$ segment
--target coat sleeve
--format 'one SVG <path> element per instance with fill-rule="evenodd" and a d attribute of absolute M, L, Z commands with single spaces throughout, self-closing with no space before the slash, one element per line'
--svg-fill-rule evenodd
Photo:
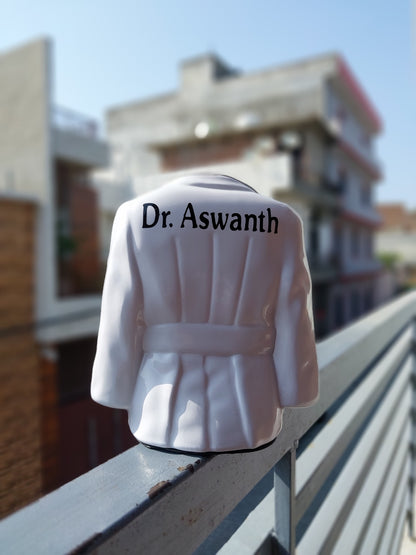
<path fill-rule="evenodd" d="M 288 217 L 282 226 L 284 235 L 283 259 L 281 269 L 281 275 L 275 316 L 276 338 L 274 353 L 274 359 L 280 396 L 281 407 L 292 407 L 309 405 L 318 398 L 319 388 L 319 380 L 314 331 L 312 308 L 311 281 L 304 245 L 302 222 L 295 212 L 290 210 Z"/>
<path fill-rule="evenodd" d="M 135 244 L 129 221 L 127 206 L 123 204 L 117 212 L 114 220 L 102 298 L 100 323 L 97 342 L 97 349 L 92 372 L 91 395 L 95 401 L 109 407 L 126 409 L 130 406 L 142 356 L 142 337 L 143 331 L 142 318 L 143 298 L 141 282 L 135 254 Z"/>

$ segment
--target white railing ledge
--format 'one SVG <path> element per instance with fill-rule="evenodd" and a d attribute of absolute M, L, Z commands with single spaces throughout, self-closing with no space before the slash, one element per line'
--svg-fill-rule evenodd
<path fill-rule="evenodd" d="M 102 543 L 109 534 L 113 535 L 118 528 L 124 527 L 151 506 L 156 504 L 166 491 L 176 491 L 178 483 L 191 475 L 194 469 L 204 465 L 209 458 L 202 459 L 196 456 L 177 454 L 168 454 L 138 445 L 63 486 L 0 522 L 0 544 L 6 553 L 53 553 L 84 552 L 95 545 Z"/>
<path fill-rule="evenodd" d="M 397 334 L 413 321 L 416 314 L 416 292 L 412 292 L 376 311 L 318 345 L 318 356 L 320 367 L 320 397 L 318 402 L 307 409 L 285 409 L 283 429 L 274 443 L 257 451 L 203 456 L 164 452 L 139 445 L 112 459 L 0 522 L 0 544 L 2 552 L 10 554 L 37 553 L 59 554 L 68 553 L 120 553 L 124 552 L 147 553 L 171 552 L 176 553 L 192 553 L 293 445 L 351 384 L 360 376 L 367 365 L 384 350 Z"/>
<path fill-rule="evenodd" d="M 278 440 L 267 448 L 252 452 L 203 456 L 167 453 L 139 445 L 114 458 L 5 519 L 0 524 L 0 544 L 8 555 L 26 553 L 86 553 L 102 544 L 104 553 L 118 553 L 131 550 L 134 545 L 133 552 L 148 553 L 164 552 L 167 546 L 176 553 L 191 553 L 213 531 L 236 505 L 283 455 L 293 441 L 285 429 Z"/>

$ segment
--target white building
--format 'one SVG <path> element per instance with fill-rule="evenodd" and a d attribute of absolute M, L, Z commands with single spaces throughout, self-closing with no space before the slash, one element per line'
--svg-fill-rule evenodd
<path fill-rule="evenodd" d="M 90 118 L 55 105 L 53 91 L 53 46 L 48 39 L 39 39 L 0 53 L 0 196 L 3 201 L 8 198 L 27 199 L 35 206 L 35 229 L 27 253 L 28 259 L 34 259 L 33 275 L 28 278 L 33 304 L 19 327 L 2 323 L 3 346 L 8 343 L 8 356 L 0 366 L 4 373 L 10 367 L 14 368 L 10 359 L 14 357 L 23 367 L 33 371 L 32 412 L 28 414 L 25 396 L 9 392 L 11 385 L 3 379 L 9 414 L 26 415 L 21 428 L 15 427 L 13 437 L 7 439 L 8 455 L 3 451 L 0 457 L 2 472 L 0 496 L 18 487 L 26 482 L 25 464 L 35 459 L 33 445 L 18 444 L 27 430 L 27 422 L 38 422 L 39 436 L 35 438 L 38 460 L 31 467 L 44 493 L 122 450 L 120 433 L 113 433 L 117 440 L 113 442 L 112 430 L 117 428 L 120 414 L 100 413 L 100 408 L 90 400 L 89 387 L 98 326 L 103 274 L 100 261 L 98 197 L 90 179 L 90 172 L 108 164 L 108 145 L 99 135 L 97 125 Z M 7 280 L 25 269 L 12 257 L 1 269 L 2 285 L 0 296 L 5 296 L 11 288 Z M 26 355 L 19 342 L 21 328 L 31 333 L 31 358 Z M 4 440 L 10 427 L 2 411 L 0 425 Z M 22 303 L 18 295 L 14 295 L 12 312 L 18 312 Z M 18 374 L 14 391 L 25 388 L 24 380 Z M 0 222 L 3 233 L 0 250 L 5 252 L 8 239 Z M 22 219 L 15 226 L 28 225 Z M 12 501 L 5 509 L 16 506 Z"/>
<path fill-rule="evenodd" d="M 374 152 L 374 139 L 381 129 L 381 120 L 341 55 L 331 54 L 249 74 L 243 74 L 229 67 L 215 55 L 209 54 L 182 62 L 180 88 L 175 92 L 113 108 L 107 113 L 107 126 L 112 153 L 114 179 L 129 180 L 138 194 L 164 182 L 175 173 L 198 167 L 232 175 L 248 183 L 260 192 L 291 204 L 303 218 L 306 245 L 313 278 L 317 335 L 322 336 L 370 309 L 374 303 L 373 290 L 379 267 L 373 255 L 373 233 L 380 221 L 373 205 L 373 188 L 380 175 L 380 168 Z"/>

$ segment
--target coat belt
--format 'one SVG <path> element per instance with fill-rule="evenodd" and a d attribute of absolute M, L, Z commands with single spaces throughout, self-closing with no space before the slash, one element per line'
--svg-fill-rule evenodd
<path fill-rule="evenodd" d="M 273 351 L 275 340 L 275 329 L 271 327 L 227 325 L 219 325 L 207 323 L 200 324 L 196 323 L 172 323 L 148 326 L 144 332 L 143 343 L 144 352 L 163 352 L 186 353 L 217 356 L 248 355 L 264 355 L 269 354 Z"/>

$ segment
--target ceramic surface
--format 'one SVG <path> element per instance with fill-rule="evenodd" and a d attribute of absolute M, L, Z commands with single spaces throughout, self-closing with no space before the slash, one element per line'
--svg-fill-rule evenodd
<path fill-rule="evenodd" d="M 247 185 L 230 177 L 213 174 L 195 174 L 183 177 L 120 206 L 115 218 L 103 294 L 101 317 L 91 390 L 93 399 L 104 405 L 128 410 L 131 431 L 139 441 L 152 445 L 191 451 L 226 451 L 255 448 L 274 439 L 281 428 L 283 408 L 309 405 L 318 396 L 318 374 L 312 317 L 310 276 L 305 255 L 301 219 L 288 205 L 258 194 Z"/>

